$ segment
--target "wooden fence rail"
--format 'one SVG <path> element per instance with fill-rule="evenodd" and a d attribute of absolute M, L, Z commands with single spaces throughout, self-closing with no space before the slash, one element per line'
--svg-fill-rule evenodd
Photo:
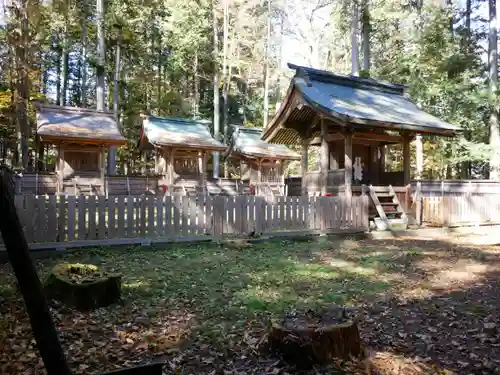
<path fill-rule="evenodd" d="M 489 195 L 466 195 L 458 196 L 422 197 L 422 220 L 424 224 L 442 226 L 479 225 L 496 224 L 500 223 L 500 194 L 491 194 Z"/>
<path fill-rule="evenodd" d="M 207 236 L 217 239 L 229 235 L 248 234 L 254 232 L 258 234 L 265 234 L 285 232 L 323 231 L 327 232 L 356 231 L 368 230 L 368 196 L 353 197 L 350 201 L 343 197 L 267 197 L 245 196 L 223 197 L 198 197 L 113 196 L 107 198 L 103 196 L 51 196 L 19 195 L 14 199 L 28 242 L 32 244 L 68 243 L 77 242 L 84 246 L 87 240 L 104 245 L 116 243 L 116 240 L 140 238 L 145 240 L 162 239 L 173 241 L 188 237 Z"/>
<path fill-rule="evenodd" d="M 412 181 L 412 190 L 416 192 L 417 184 L 420 184 L 420 195 L 426 197 L 453 196 L 463 196 L 467 195 L 480 196 L 496 194 L 500 194 L 500 181 L 482 180 L 445 180 L 439 181 L 424 180 L 420 181 Z"/>

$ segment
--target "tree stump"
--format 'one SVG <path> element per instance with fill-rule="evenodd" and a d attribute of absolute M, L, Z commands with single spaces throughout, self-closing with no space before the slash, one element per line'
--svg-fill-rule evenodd
<path fill-rule="evenodd" d="M 109 275 L 101 271 L 95 265 L 81 264 L 61 264 L 54 267 L 45 284 L 45 291 L 49 299 L 53 299 L 64 303 L 65 305 L 82 310 L 88 310 L 106 306 L 116 302 L 121 296 L 121 275 Z"/>
<path fill-rule="evenodd" d="M 290 313 L 282 321 L 273 323 L 269 335 L 269 348 L 280 355 L 286 361 L 302 368 L 332 363 L 337 358 L 346 359 L 359 356 L 362 352 L 358 327 L 353 319 L 350 320 L 344 308 L 331 308 L 320 313 L 314 312 L 310 310 L 305 313 Z"/>

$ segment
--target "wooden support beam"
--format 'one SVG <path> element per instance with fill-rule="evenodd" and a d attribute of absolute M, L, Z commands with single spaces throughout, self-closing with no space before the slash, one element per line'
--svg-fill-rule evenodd
<path fill-rule="evenodd" d="M 202 163 L 203 163 L 204 179 L 206 182 L 206 175 L 208 162 L 209 154 L 208 152 L 204 152 L 203 155 Z"/>
<path fill-rule="evenodd" d="M 306 180 L 308 168 L 308 145 L 306 141 L 303 141 L 302 146 L 301 168 L 302 184 L 301 195 L 303 196 L 307 196 L 307 182 Z"/>
<path fill-rule="evenodd" d="M 379 150 L 380 151 L 379 168 L 379 178 L 385 171 L 385 155 L 386 153 L 385 146 L 379 146 L 379 148 L 377 151 L 377 155 Z"/>
<path fill-rule="evenodd" d="M 101 186 L 101 190 L 102 194 L 106 194 L 105 177 L 106 170 L 105 155 L 105 150 L 104 146 L 101 146 L 100 151 L 100 177 L 102 185 Z"/>
<path fill-rule="evenodd" d="M 379 166 L 378 151 L 378 147 L 374 146 L 370 146 L 370 162 L 369 160 L 370 169 L 369 184 L 377 185 L 379 180 Z"/>
<path fill-rule="evenodd" d="M 203 152 L 198 152 L 198 167 L 199 173 L 200 187 L 201 185 L 204 191 L 205 189 L 205 172 L 206 172 L 204 167 L 205 167 L 204 161 L 206 152 L 201 151 Z"/>
<path fill-rule="evenodd" d="M 59 144 L 57 147 L 57 154 L 55 166 L 56 170 L 57 178 L 57 193 L 62 193 L 63 191 L 64 168 L 64 148 L 63 144 Z"/>
<path fill-rule="evenodd" d="M 257 159 L 257 189 L 256 193 L 257 195 L 261 195 L 262 187 L 261 189 L 262 183 L 262 159 Z"/>
<path fill-rule="evenodd" d="M 403 143 L 403 161 L 404 165 L 403 169 L 404 179 L 404 184 L 405 186 L 410 183 L 411 162 L 410 151 L 410 145 L 411 137 L 407 135 L 405 135 Z"/>
<path fill-rule="evenodd" d="M 171 196 L 173 193 L 174 173 L 174 165 L 175 149 L 171 148 L 169 153 L 167 163 L 167 183 L 169 187 L 169 192 Z"/>
<path fill-rule="evenodd" d="M 419 180 L 422 178 L 423 170 L 423 166 L 424 162 L 423 157 L 423 147 L 422 136 L 418 133 L 415 139 L 416 151 L 416 179 Z"/>
<path fill-rule="evenodd" d="M 352 179 L 353 173 L 352 150 L 352 143 L 353 133 L 350 131 L 346 131 L 344 134 L 344 145 L 345 155 L 344 159 L 345 179 L 345 194 L 347 198 L 352 198 Z"/>
<path fill-rule="evenodd" d="M 48 375 L 71 375 L 70 371 L 61 345 L 39 277 L 29 253 L 28 245 L 14 202 L 14 189 L 12 181 L 13 175 L 5 169 L 0 169 L 0 226 L 0 230 L 10 262 L 17 280 L 17 285 L 23 297 L 36 344 Z"/>
<path fill-rule="evenodd" d="M 282 186 L 280 187 L 281 195 L 285 195 L 285 162 L 286 161 L 283 160 L 279 161 L 279 167 L 278 167 L 280 178 L 280 182 Z"/>
<path fill-rule="evenodd" d="M 322 195 L 325 195 L 327 190 L 327 184 L 329 164 L 329 149 L 328 142 L 326 138 L 328 131 L 327 126 L 322 116 L 321 118 L 321 131 L 322 139 L 320 155 L 320 166 L 321 178 L 322 182 L 321 185 L 321 189 Z"/>

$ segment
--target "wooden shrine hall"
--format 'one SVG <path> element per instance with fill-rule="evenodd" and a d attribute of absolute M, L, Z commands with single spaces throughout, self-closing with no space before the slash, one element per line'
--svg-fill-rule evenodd
<path fill-rule="evenodd" d="M 261 140 L 262 132 L 262 128 L 248 128 L 232 125 L 233 130 L 228 151 L 231 159 L 239 161 L 240 167 L 240 179 L 244 181 L 249 181 L 251 185 L 255 186 L 255 195 L 285 195 L 285 183 L 284 179 L 286 163 L 295 160 L 300 160 L 300 155 L 283 145 L 269 143 Z"/>
<path fill-rule="evenodd" d="M 55 145 L 57 149 L 55 165 L 55 171 L 57 179 L 56 188 L 58 193 L 70 192 L 76 195 L 89 193 L 106 194 L 106 181 L 105 176 L 106 166 L 105 155 L 110 146 L 119 146 L 127 143 L 126 139 L 120 134 L 114 113 L 74 107 L 68 107 L 44 104 L 35 102 L 37 125 L 37 140 L 39 148 L 39 159 L 42 160 L 48 156 L 43 154 L 44 145 L 49 144 Z"/>
<path fill-rule="evenodd" d="M 370 185 L 370 194 L 379 218 L 386 222 L 389 218 L 405 220 L 405 215 L 392 186 L 406 186 L 410 181 L 410 142 L 418 135 L 454 136 L 460 129 L 420 109 L 407 95 L 405 86 L 380 82 L 375 80 L 335 74 L 331 72 L 288 64 L 295 72 L 281 107 L 262 134 L 262 140 L 273 143 L 302 145 L 302 195 L 311 194 L 343 194 L 347 196 L 360 192 L 363 185 Z M 384 149 L 391 145 L 400 145 L 402 150 L 402 171 L 387 171 L 384 162 Z M 314 146 L 319 146 L 319 165 L 316 171 L 308 171 L 308 149 Z"/>
<path fill-rule="evenodd" d="M 141 152 L 155 152 L 155 170 L 157 174 L 163 176 L 163 181 L 159 183 L 165 187 L 164 193 L 174 194 L 179 189 L 184 190 L 179 193 L 186 194 L 207 193 L 206 174 L 209 155 L 213 152 L 224 152 L 228 147 L 213 138 L 209 130 L 209 122 L 198 120 L 193 120 L 178 118 L 170 118 L 153 116 L 143 114 L 141 134 L 138 145 Z"/>

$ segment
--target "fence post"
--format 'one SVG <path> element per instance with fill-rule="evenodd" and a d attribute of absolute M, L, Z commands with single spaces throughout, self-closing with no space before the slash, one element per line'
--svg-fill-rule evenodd
<path fill-rule="evenodd" d="M 419 226 L 423 225 L 422 224 L 422 201 L 423 197 L 421 195 L 421 182 L 419 181 L 418 180 L 415 196 L 416 217 L 416 224 Z"/>
<path fill-rule="evenodd" d="M 263 197 L 256 197 L 255 200 L 255 233 L 256 235 L 260 235 L 264 232 L 264 228 L 263 223 L 264 223 L 264 219 L 263 214 L 264 216 L 263 203 Z"/>
<path fill-rule="evenodd" d="M 218 196 L 213 198 L 213 206 L 212 211 L 213 217 L 212 224 L 213 222 L 212 229 L 212 233 L 214 240 L 219 241 L 222 239 L 223 231 L 224 206 L 224 202 L 225 198 Z"/>
<path fill-rule="evenodd" d="M 362 197 L 362 219 L 363 227 L 365 231 L 369 231 L 369 199 L 368 195 L 363 192 Z"/>
<path fill-rule="evenodd" d="M 441 222 L 442 226 L 446 228 L 447 227 L 449 226 L 449 216 L 448 201 L 448 197 L 446 197 L 442 196 L 441 199 Z"/>

